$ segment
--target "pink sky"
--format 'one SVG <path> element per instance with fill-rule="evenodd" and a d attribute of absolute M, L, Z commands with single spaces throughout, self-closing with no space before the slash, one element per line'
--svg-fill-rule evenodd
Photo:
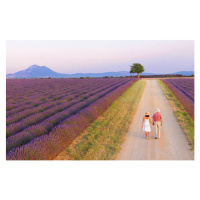
<path fill-rule="evenodd" d="M 42 66 L 46 66 L 55 71 L 61 73 L 96 73 L 105 72 L 128 71 L 130 70 L 130 65 L 136 62 L 140 63 L 145 67 L 145 72 L 158 73 L 171 73 L 179 71 L 194 71 L 194 40 L 8 40 L 6 50 L 6 73 L 14 73 L 18 71 L 23 70 L 32 65 L 35 64 Z"/>

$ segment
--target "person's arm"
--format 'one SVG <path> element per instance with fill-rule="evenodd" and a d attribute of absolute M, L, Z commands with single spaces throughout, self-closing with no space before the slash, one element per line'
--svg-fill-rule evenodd
<path fill-rule="evenodd" d="M 149 120 L 152 125 L 154 125 L 151 120 L 149 116 Z"/>
<path fill-rule="evenodd" d="M 142 126 L 143 128 L 144 118 L 143 116 Z"/>
<path fill-rule="evenodd" d="M 153 126 L 154 124 L 154 114 L 152 118 L 153 118 Z"/>
<path fill-rule="evenodd" d="M 162 114 L 161 116 L 161 127 L 162 125 Z"/>

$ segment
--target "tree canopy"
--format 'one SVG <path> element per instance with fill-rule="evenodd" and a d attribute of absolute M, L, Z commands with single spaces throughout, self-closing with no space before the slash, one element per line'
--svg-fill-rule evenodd
<path fill-rule="evenodd" d="M 138 78 L 139 78 L 139 74 L 145 71 L 144 67 L 139 63 L 135 63 L 131 66 L 130 67 L 130 73 L 137 73 L 138 74 Z"/>

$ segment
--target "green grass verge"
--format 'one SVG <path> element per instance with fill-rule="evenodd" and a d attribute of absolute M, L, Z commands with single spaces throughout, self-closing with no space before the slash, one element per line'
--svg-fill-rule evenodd
<path fill-rule="evenodd" d="M 110 160 L 115 159 L 117 154 L 120 149 L 122 143 L 128 130 L 137 108 L 139 102 L 145 87 L 146 81 L 144 80 L 140 80 L 135 83 L 124 93 L 116 100 L 112 104 L 98 119 L 94 122 L 69 146 L 55 159 L 59 160 L 63 160 L 67 159 L 72 160 Z"/>
<path fill-rule="evenodd" d="M 163 90 L 170 103 L 171 104 L 174 111 L 174 114 L 181 126 L 187 137 L 187 138 L 189 145 L 191 145 L 193 151 L 194 149 L 194 121 L 189 115 L 184 107 L 176 97 L 173 93 L 163 81 L 159 80 L 158 81 L 158 82 Z"/>

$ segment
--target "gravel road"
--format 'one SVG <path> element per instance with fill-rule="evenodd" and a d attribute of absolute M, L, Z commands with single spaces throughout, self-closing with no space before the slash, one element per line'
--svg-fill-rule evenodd
<path fill-rule="evenodd" d="M 147 80 L 146 86 L 142 97 L 132 123 L 130 127 L 124 142 L 122 148 L 117 157 L 118 160 L 194 160 L 194 154 L 187 142 L 186 136 L 173 113 L 173 110 L 169 102 L 158 83 L 156 79 L 152 80 Z M 161 128 L 161 139 L 155 139 L 155 129 L 153 125 L 151 125 L 151 140 L 147 140 L 145 134 L 142 129 L 142 120 L 146 111 L 150 112 L 151 120 L 153 115 L 156 111 L 156 108 L 159 108 L 163 118 L 163 125 Z"/>

